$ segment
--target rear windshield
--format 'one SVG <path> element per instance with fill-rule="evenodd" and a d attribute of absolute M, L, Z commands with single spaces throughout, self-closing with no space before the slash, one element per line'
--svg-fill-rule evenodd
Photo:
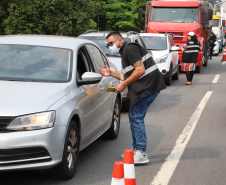
<path fill-rule="evenodd" d="M 165 50 L 167 49 L 167 45 L 166 38 L 164 37 L 148 36 L 141 36 L 141 37 L 145 44 L 147 49 L 150 50 Z"/>
<path fill-rule="evenodd" d="M 8 45 L 0 45 L 0 80 L 21 81 L 49 82 L 61 82 L 61 83 L 69 81 L 71 79 L 72 57 L 72 51 L 67 49 L 61 48 L 42 47 L 38 46 L 22 45 Z"/>
<path fill-rule="evenodd" d="M 106 56 L 113 57 L 121 57 L 120 54 L 112 54 L 106 46 L 107 46 L 107 42 L 106 38 L 102 36 L 103 37 L 97 36 L 79 36 L 79 38 L 87 39 L 92 41 L 96 43 L 99 46 Z M 125 38 L 124 37 L 125 41 L 130 42 L 130 39 L 129 38 Z"/>

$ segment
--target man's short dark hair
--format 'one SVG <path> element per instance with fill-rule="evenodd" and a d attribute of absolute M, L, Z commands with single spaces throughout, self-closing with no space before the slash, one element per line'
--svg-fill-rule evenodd
<path fill-rule="evenodd" d="M 107 40 L 110 36 L 114 35 L 115 36 L 123 39 L 123 38 L 119 31 L 113 31 L 109 33 L 106 37 Z"/>

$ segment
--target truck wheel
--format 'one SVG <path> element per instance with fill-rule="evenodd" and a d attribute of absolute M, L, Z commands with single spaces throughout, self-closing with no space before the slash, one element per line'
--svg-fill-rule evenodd
<path fill-rule="evenodd" d="M 121 107 L 119 98 L 116 98 L 115 104 L 114 107 L 112 119 L 111 126 L 106 132 L 104 135 L 105 138 L 110 139 L 116 139 L 118 135 L 120 126 L 120 113 Z"/>
<path fill-rule="evenodd" d="M 201 66 L 196 66 L 196 71 L 194 72 L 199 73 L 201 72 Z"/>
<path fill-rule="evenodd" d="M 79 134 L 78 127 L 75 121 L 71 121 L 69 125 L 69 126 L 65 140 L 64 148 L 63 153 L 62 162 L 57 166 L 51 169 L 50 170 L 50 175 L 55 177 L 58 178 L 68 180 L 66 179 L 71 179 L 74 175 L 76 171 L 78 161 L 79 153 Z"/>

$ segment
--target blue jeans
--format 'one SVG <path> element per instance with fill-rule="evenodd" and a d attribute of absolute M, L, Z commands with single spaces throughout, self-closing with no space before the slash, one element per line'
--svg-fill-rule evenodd
<path fill-rule="evenodd" d="M 129 118 L 132 135 L 133 143 L 132 142 L 133 150 L 138 150 L 142 152 L 146 152 L 147 141 L 145 128 L 144 119 L 145 116 L 148 108 L 150 105 L 155 99 L 159 93 L 160 92 L 156 92 L 142 99 L 133 106 L 130 103 L 129 114 Z"/>

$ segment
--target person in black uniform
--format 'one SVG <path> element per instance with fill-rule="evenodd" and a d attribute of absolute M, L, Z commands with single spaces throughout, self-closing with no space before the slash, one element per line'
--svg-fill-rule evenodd
<path fill-rule="evenodd" d="M 191 85 L 192 83 L 193 76 L 196 66 L 198 56 L 200 49 L 201 51 L 201 46 L 199 41 L 198 41 L 196 36 L 194 32 L 189 32 L 187 36 L 187 40 L 183 46 L 182 45 L 181 49 L 183 52 L 182 57 L 182 61 L 181 70 L 186 72 L 186 74 L 187 82 L 184 84 L 187 85 Z"/>
<path fill-rule="evenodd" d="M 123 69 L 121 73 L 111 71 L 108 67 L 104 66 L 104 68 L 98 68 L 99 72 L 104 76 L 111 76 L 118 79 L 122 80 L 122 82 L 116 86 L 115 91 L 118 92 L 122 92 L 128 86 L 128 94 L 130 98 L 129 119 L 131 128 L 133 143 L 132 143 L 134 154 L 134 164 L 144 164 L 149 162 L 148 156 L 146 153 L 147 142 L 146 135 L 144 120 L 147 110 L 150 105 L 155 99 L 161 90 L 165 89 L 166 87 L 165 83 L 161 74 L 151 56 L 146 49 L 136 43 L 129 43 L 125 41 L 120 33 L 116 31 L 113 31 L 108 34 L 106 38 L 107 40 L 107 46 L 112 53 L 120 53 L 122 59 L 122 63 Z"/>
<path fill-rule="evenodd" d="M 211 36 L 209 42 L 210 40 L 210 59 L 212 59 L 213 53 L 213 49 L 215 46 L 215 42 L 217 39 L 216 35 L 214 33 L 212 29 L 211 31 Z"/>

